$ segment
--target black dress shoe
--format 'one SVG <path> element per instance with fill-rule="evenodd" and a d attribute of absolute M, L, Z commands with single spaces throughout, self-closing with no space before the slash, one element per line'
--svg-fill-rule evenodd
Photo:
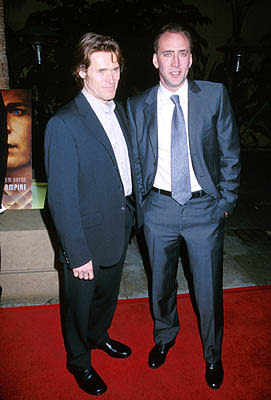
<path fill-rule="evenodd" d="M 93 395 L 100 395 L 104 393 L 107 389 L 106 385 L 102 379 L 98 374 L 92 367 L 89 369 L 79 369 L 72 367 L 68 366 L 68 370 L 73 374 L 80 388 L 87 393 Z"/>
<path fill-rule="evenodd" d="M 110 356 L 114 358 L 125 358 L 129 357 L 131 353 L 131 349 L 127 346 L 117 341 L 113 340 L 109 338 L 104 345 L 96 346 L 94 348 L 102 350 L 108 354 Z"/>
<path fill-rule="evenodd" d="M 165 362 L 167 354 L 169 350 L 175 343 L 175 338 L 174 340 L 166 344 L 156 344 L 149 353 L 148 366 L 153 369 L 159 368 Z"/>
<path fill-rule="evenodd" d="M 221 360 L 217 361 L 219 362 L 211 363 L 206 363 L 206 381 L 209 387 L 213 389 L 217 389 L 222 385 L 224 373 Z"/>

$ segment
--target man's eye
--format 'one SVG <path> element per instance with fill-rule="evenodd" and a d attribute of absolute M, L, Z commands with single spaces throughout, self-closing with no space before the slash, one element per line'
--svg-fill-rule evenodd
<path fill-rule="evenodd" d="M 165 53 L 164 54 L 165 57 L 170 57 L 171 55 L 171 53 L 169 52 L 167 52 Z"/>
<path fill-rule="evenodd" d="M 188 51 L 186 50 L 182 51 L 180 53 L 182 57 L 186 57 L 188 55 Z"/>
<path fill-rule="evenodd" d="M 7 114 L 14 117 L 18 117 L 23 116 L 30 113 L 28 107 L 22 104 L 15 104 L 10 103 L 12 104 L 7 104 L 6 107 Z"/>
<path fill-rule="evenodd" d="M 113 69 L 113 72 L 116 73 L 120 72 L 120 67 L 117 67 Z"/>
<path fill-rule="evenodd" d="M 20 116 L 25 115 L 26 111 L 23 109 L 16 108 L 12 110 L 10 110 L 7 112 L 13 116 Z"/>
<path fill-rule="evenodd" d="M 98 73 L 101 74 L 103 74 L 105 70 L 103 69 L 98 69 Z"/>

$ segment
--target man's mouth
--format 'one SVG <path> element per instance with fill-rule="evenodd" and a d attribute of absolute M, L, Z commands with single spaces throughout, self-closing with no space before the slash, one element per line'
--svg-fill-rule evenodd
<path fill-rule="evenodd" d="M 8 148 L 16 148 L 17 146 L 12 144 L 8 144 Z"/>
<path fill-rule="evenodd" d="M 173 71 L 172 70 L 171 75 L 176 76 L 180 75 L 181 73 L 181 71 Z"/>

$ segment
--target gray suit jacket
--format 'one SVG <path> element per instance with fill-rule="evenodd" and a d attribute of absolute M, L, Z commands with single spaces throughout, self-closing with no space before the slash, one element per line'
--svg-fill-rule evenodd
<path fill-rule="evenodd" d="M 111 266 L 120 260 L 123 250 L 125 235 L 125 217 L 126 201 L 123 187 L 113 149 L 101 123 L 81 92 L 77 97 L 64 107 L 53 117 L 48 121 L 45 138 L 45 163 L 48 180 L 48 202 L 60 241 L 65 262 L 72 268 L 79 267 L 92 260 L 95 266 Z M 121 106 L 117 104 L 115 111 L 126 140 L 131 165 L 133 185 L 133 192 L 138 218 L 138 226 L 142 223 L 139 206 L 137 184 L 135 176 L 132 151 L 127 129 L 126 117 Z"/>
<path fill-rule="evenodd" d="M 203 190 L 210 195 L 219 200 L 217 205 L 230 214 L 236 204 L 240 177 L 240 152 L 238 131 L 227 91 L 222 84 L 203 81 L 194 81 L 188 80 L 188 130 L 192 163 L 196 177 Z M 136 170 L 142 199 L 151 189 L 156 175 L 158 156 L 157 96 L 158 85 L 141 94 L 128 99 L 127 105 L 128 117 L 133 140 L 136 165 Z"/>

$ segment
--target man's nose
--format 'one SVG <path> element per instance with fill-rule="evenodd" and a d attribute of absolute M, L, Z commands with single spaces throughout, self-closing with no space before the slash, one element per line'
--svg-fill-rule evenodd
<path fill-rule="evenodd" d="M 9 135 L 11 133 L 11 129 L 10 118 L 9 114 L 7 114 L 7 131 Z"/>
<path fill-rule="evenodd" d="M 172 62 L 171 65 L 176 67 L 180 65 L 178 64 L 180 64 L 178 55 L 174 54 L 173 54 L 172 58 Z"/>
<path fill-rule="evenodd" d="M 107 81 L 111 83 L 114 83 L 114 76 L 113 71 L 107 71 Z"/>

